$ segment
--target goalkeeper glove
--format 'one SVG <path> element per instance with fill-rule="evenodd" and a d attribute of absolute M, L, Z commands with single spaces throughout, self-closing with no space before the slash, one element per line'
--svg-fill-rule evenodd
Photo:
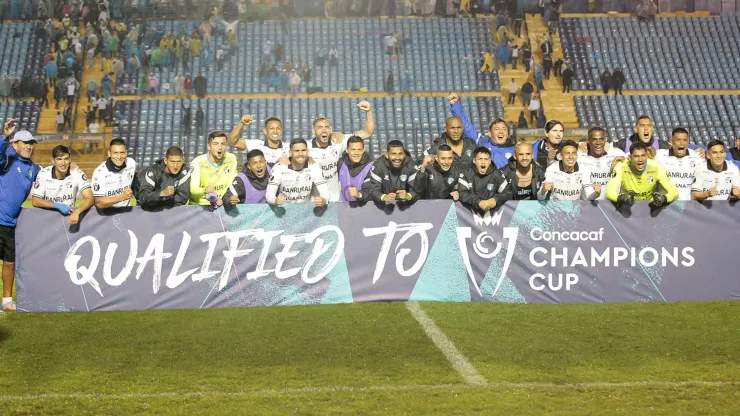
<path fill-rule="evenodd" d="M 659 192 L 654 192 L 653 195 L 653 206 L 658 208 L 663 206 L 667 204 L 667 199 L 666 195 Z"/>
<path fill-rule="evenodd" d="M 54 203 L 53 205 L 54 209 L 58 211 L 63 215 L 69 215 L 71 209 L 68 205 L 60 203 Z"/>
<path fill-rule="evenodd" d="M 618 197 L 617 202 L 624 205 L 629 206 L 633 205 L 634 201 L 635 193 L 634 191 L 627 191 L 623 193 L 621 193 Z"/>

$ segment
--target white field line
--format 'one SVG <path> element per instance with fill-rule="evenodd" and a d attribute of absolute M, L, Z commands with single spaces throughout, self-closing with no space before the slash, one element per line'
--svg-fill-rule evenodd
<path fill-rule="evenodd" d="M 740 386 L 740 381 L 633 381 L 629 382 L 596 382 L 574 383 L 534 382 L 497 382 L 478 385 L 466 384 L 412 385 L 399 385 L 360 387 L 348 386 L 338 386 L 295 388 L 257 390 L 247 391 L 213 391 L 179 392 L 117 393 L 59 393 L 16 395 L 0 395 L 0 402 L 72 399 L 109 400 L 158 398 L 179 398 L 234 397 L 285 396 L 311 394 L 344 393 L 421 391 L 444 390 L 528 390 L 532 389 L 543 390 L 579 390 L 620 389 L 641 387 L 650 388 L 705 387 Z"/>
<path fill-rule="evenodd" d="M 474 385 L 485 385 L 486 381 L 460 351 L 456 347 L 455 345 L 423 310 L 418 302 L 406 302 L 405 305 L 412 315 L 421 326 L 426 334 L 434 344 L 444 355 L 453 367 L 463 378 L 467 384 Z"/>

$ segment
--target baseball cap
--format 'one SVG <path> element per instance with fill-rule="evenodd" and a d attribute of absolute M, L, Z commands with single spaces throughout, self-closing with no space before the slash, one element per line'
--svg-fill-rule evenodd
<path fill-rule="evenodd" d="M 22 130 L 15 133 L 10 141 L 10 143 L 19 142 L 26 142 L 26 143 L 30 142 L 37 143 L 37 141 L 31 134 L 31 133 L 25 130 Z"/>

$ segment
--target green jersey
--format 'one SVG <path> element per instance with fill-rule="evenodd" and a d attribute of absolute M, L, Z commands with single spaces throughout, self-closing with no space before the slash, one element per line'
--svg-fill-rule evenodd
<path fill-rule="evenodd" d="M 217 165 L 211 162 L 207 154 L 201 155 L 195 158 L 192 163 L 193 168 L 190 185 L 191 191 L 190 203 L 198 205 L 210 205 L 210 203 L 206 198 L 205 188 L 212 184 L 214 187 L 214 191 L 220 199 L 225 193 L 238 173 L 237 160 L 235 155 L 227 152 L 220 164 Z"/>
<path fill-rule="evenodd" d="M 662 166 L 657 162 L 651 159 L 647 160 L 645 170 L 640 174 L 635 173 L 631 167 L 629 158 L 617 164 L 612 171 L 611 178 L 607 183 L 606 198 L 616 203 L 620 193 L 627 191 L 635 191 L 635 200 L 652 200 L 655 187 L 658 183 L 666 192 L 667 201 L 672 203 L 678 196 L 678 190 Z"/>

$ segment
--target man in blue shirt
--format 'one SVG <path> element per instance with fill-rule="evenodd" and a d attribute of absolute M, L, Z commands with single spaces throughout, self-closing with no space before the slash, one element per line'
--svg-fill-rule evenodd
<path fill-rule="evenodd" d="M 12 299 L 12 290 L 15 274 L 15 228 L 22 204 L 26 200 L 40 170 L 40 167 L 31 161 L 34 146 L 37 142 L 29 132 L 24 130 L 16 132 L 16 120 L 10 119 L 3 126 L 3 135 L 0 141 L 0 258 L 3 262 L 2 269 L 3 292 L 0 312 L 16 310 L 16 306 Z"/>
<path fill-rule="evenodd" d="M 489 136 L 485 136 L 479 133 L 467 116 L 459 102 L 459 98 L 457 94 L 451 94 L 447 97 L 450 104 L 451 113 L 455 116 L 460 117 L 463 121 L 463 136 L 476 139 L 477 145 L 488 148 L 491 152 L 491 158 L 497 168 L 501 168 L 507 165 L 509 159 L 514 153 L 514 141 L 509 138 L 508 126 L 505 120 L 497 119 L 492 122 L 489 127 Z"/>

